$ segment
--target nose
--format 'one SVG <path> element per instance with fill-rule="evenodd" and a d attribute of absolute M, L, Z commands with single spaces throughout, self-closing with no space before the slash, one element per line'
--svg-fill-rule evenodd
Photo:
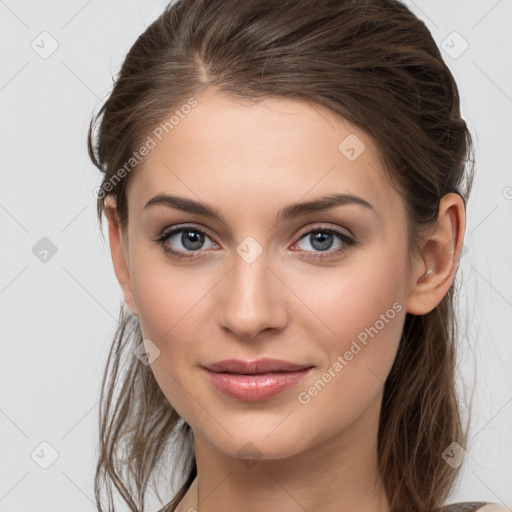
<path fill-rule="evenodd" d="M 233 269 L 224 277 L 220 290 L 219 305 L 217 309 L 219 322 L 222 327 L 229 330 L 239 338 L 252 339 L 264 330 L 278 330 L 283 328 L 287 320 L 286 309 L 286 287 L 275 271 L 269 268 L 265 251 L 255 261 L 248 263 L 236 253 Z"/>

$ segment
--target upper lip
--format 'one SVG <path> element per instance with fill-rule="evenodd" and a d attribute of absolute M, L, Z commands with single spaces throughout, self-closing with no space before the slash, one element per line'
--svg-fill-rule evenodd
<path fill-rule="evenodd" d="M 300 364 L 276 359 L 265 358 L 252 361 L 247 361 L 232 359 L 215 362 L 204 366 L 205 369 L 215 372 L 224 372 L 242 374 L 257 374 L 277 372 L 284 372 L 299 371 L 313 366 L 311 365 Z"/>

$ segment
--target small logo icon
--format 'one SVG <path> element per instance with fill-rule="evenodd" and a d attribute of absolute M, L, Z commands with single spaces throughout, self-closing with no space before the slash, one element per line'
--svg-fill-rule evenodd
<path fill-rule="evenodd" d="M 451 58 L 456 59 L 460 57 L 468 48 L 469 44 L 465 38 L 457 31 L 453 31 L 442 41 L 441 46 L 444 50 Z"/>
<path fill-rule="evenodd" d="M 361 139 L 354 134 L 350 134 L 339 144 L 338 149 L 349 161 L 354 161 L 363 153 L 365 149 L 365 145 Z"/>
<path fill-rule="evenodd" d="M 42 441 L 31 453 L 31 458 L 43 469 L 47 469 L 58 459 L 59 455 L 57 451 L 51 444 L 46 441 Z"/>
<path fill-rule="evenodd" d="M 237 247 L 236 251 L 242 258 L 245 262 L 250 264 L 256 260 L 262 253 L 263 249 L 259 243 L 252 237 L 248 236 Z"/>
<path fill-rule="evenodd" d="M 508 186 L 503 189 L 503 195 L 505 199 L 510 200 L 512 199 L 512 186 Z"/>
<path fill-rule="evenodd" d="M 454 469 L 459 467 L 464 461 L 467 458 L 468 454 L 461 445 L 456 442 L 452 442 L 442 453 L 442 458 Z"/>
<path fill-rule="evenodd" d="M 160 354 L 159 348 L 149 339 L 144 339 L 142 343 L 141 343 L 134 349 L 133 353 L 135 357 L 141 361 L 144 365 L 148 366 L 153 363 Z"/>
<path fill-rule="evenodd" d="M 241 459 L 242 463 L 249 468 L 251 468 L 262 458 L 262 454 L 258 448 L 252 443 L 248 442 L 239 450 L 237 454 L 237 458 Z"/>
<path fill-rule="evenodd" d="M 45 31 L 42 31 L 31 43 L 31 48 L 43 59 L 47 59 L 58 49 L 59 45 L 56 39 L 52 35 Z"/>
<path fill-rule="evenodd" d="M 58 250 L 56 245 L 52 241 L 46 237 L 42 237 L 32 248 L 32 253 L 43 263 L 47 263 L 56 254 Z"/>

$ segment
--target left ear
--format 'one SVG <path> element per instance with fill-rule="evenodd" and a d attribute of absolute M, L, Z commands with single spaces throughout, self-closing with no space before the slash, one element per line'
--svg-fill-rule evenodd
<path fill-rule="evenodd" d="M 462 196 L 451 192 L 442 197 L 440 203 L 438 217 L 436 223 L 427 234 L 424 240 L 422 252 L 416 259 L 411 275 L 410 289 L 406 303 L 406 311 L 414 315 L 423 315 L 434 309 L 441 301 L 449 289 L 454 279 L 463 245 L 465 226 L 465 208 Z"/>

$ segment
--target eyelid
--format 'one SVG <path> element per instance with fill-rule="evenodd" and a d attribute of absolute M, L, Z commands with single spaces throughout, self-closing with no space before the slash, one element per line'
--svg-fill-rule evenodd
<path fill-rule="evenodd" d="M 321 223 L 321 222 L 316 225 L 307 229 L 301 228 L 294 237 L 297 238 L 297 241 L 301 239 L 305 236 L 311 234 L 311 232 L 322 231 L 333 232 L 338 234 L 347 239 L 352 239 L 355 243 L 355 236 L 351 230 L 347 228 L 336 226 L 329 226 L 328 223 Z M 341 229 L 344 229 L 350 233 L 348 234 L 344 233 Z"/>

